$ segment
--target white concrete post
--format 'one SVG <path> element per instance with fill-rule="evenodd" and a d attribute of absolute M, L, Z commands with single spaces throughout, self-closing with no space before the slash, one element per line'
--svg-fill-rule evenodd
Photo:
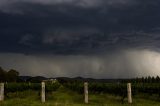
<path fill-rule="evenodd" d="M 128 83 L 127 86 L 128 99 L 128 103 L 132 103 L 132 94 L 131 87 L 131 83 Z"/>
<path fill-rule="evenodd" d="M 0 83 L 0 101 L 4 101 L 4 83 Z"/>
<path fill-rule="evenodd" d="M 84 85 L 84 96 L 85 98 L 84 99 L 85 103 L 88 103 L 88 82 L 85 82 Z"/>
<path fill-rule="evenodd" d="M 45 101 L 45 82 L 42 82 L 41 85 L 41 89 L 42 87 L 41 92 L 41 100 L 43 104 Z"/>

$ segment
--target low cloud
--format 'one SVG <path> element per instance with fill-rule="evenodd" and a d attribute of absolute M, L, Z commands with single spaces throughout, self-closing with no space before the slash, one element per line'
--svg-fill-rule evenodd
<path fill-rule="evenodd" d="M 3 4 L 8 5 L 6 4 L 19 3 L 37 3 L 50 5 L 51 4 L 68 4 L 80 6 L 85 6 L 83 7 L 87 6 L 89 7 L 92 6 L 103 5 L 104 3 L 108 5 L 123 4 L 133 3 L 134 0 L 117 0 L 119 1 L 111 0 L 11 0 L 13 1 L 9 0 L 1 0 L 0 3 Z"/>
<path fill-rule="evenodd" d="M 126 50 L 122 51 L 118 51 L 113 53 L 109 53 L 102 55 L 70 55 L 66 56 L 56 55 L 29 55 L 6 53 L 1 53 L 0 55 L 0 59 L 1 57 L 0 63 L 4 69 L 12 68 L 17 69 L 21 74 L 22 75 L 28 75 L 35 76 L 40 75 L 48 77 L 58 77 L 62 76 L 71 77 L 82 76 L 82 77 L 103 78 L 129 78 L 145 76 L 149 76 L 149 75 L 153 76 L 160 75 L 160 66 L 159 68 L 160 60 L 160 53 L 154 51 L 144 50 Z"/>
<path fill-rule="evenodd" d="M 63 10 L 63 8 L 67 9 L 66 6 L 69 7 L 70 7 L 87 8 L 85 9 L 90 8 L 103 8 L 101 7 L 107 8 L 111 6 L 112 7 L 122 7 L 126 5 L 131 5 L 135 4 L 135 0 L 117 0 L 119 1 L 111 0 L 1 0 L 0 3 L 0 11 L 7 13 L 21 14 L 25 14 L 24 13 L 26 10 L 31 11 L 30 8 L 34 11 L 34 6 L 32 5 L 49 6 L 60 6 Z M 25 7 L 30 5 L 29 4 L 33 7 L 27 7 L 29 8 Z"/>
<path fill-rule="evenodd" d="M 69 29 L 65 28 L 67 29 L 54 29 L 46 31 L 43 35 L 42 42 L 45 44 L 52 44 L 56 42 L 58 43 L 71 42 L 76 42 L 80 40 L 81 40 L 81 38 L 85 37 L 89 37 L 89 38 L 93 37 L 93 35 L 99 36 L 103 34 L 105 34 L 99 30 L 95 28 L 75 28 Z"/>
<path fill-rule="evenodd" d="M 33 35 L 29 34 L 25 34 L 27 35 L 22 36 L 21 40 L 20 38 L 19 44 L 22 44 L 28 46 L 32 46 L 31 40 L 33 39 Z"/>

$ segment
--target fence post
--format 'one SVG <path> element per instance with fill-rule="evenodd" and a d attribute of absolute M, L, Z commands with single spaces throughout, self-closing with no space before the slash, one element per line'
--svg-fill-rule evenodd
<path fill-rule="evenodd" d="M 88 103 L 88 82 L 85 82 L 84 85 L 84 96 L 85 98 L 84 97 L 85 103 Z"/>
<path fill-rule="evenodd" d="M 131 87 L 131 83 L 128 83 L 127 86 L 128 99 L 128 103 L 132 103 L 132 94 Z"/>
<path fill-rule="evenodd" d="M 42 82 L 41 85 L 41 100 L 43 104 L 45 101 L 45 82 Z"/>
<path fill-rule="evenodd" d="M 0 83 L 0 101 L 4 101 L 4 83 Z"/>

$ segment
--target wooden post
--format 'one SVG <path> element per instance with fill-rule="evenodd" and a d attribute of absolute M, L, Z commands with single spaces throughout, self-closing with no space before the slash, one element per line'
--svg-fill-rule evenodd
<path fill-rule="evenodd" d="M 84 99 L 85 103 L 88 103 L 88 82 L 85 82 L 84 85 L 84 96 L 85 98 Z"/>
<path fill-rule="evenodd" d="M 4 83 L 0 83 L 0 101 L 4 101 Z"/>
<path fill-rule="evenodd" d="M 131 87 L 131 83 L 128 83 L 127 86 L 128 98 L 128 103 L 132 103 L 132 94 Z"/>
<path fill-rule="evenodd" d="M 43 104 L 45 101 L 45 82 L 42 82 L 41 85 L 41 89 L 42 87 L 41 92 L 41 100 Z"/>

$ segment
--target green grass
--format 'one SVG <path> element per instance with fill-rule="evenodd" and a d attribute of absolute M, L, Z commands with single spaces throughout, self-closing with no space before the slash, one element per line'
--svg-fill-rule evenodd
<path fill-rule="evenodd" d="M 160 103 L 158 97 L 156 98 L 158 99 L 149 96 L 147 95 L 140 95 L 133 98 L 133 104 L 128 104 L 126 98 L 124 104 L 121 104 L 121 97 L 108 94 L 89 94 L 89 104 L 85 104 L 83 100 L 83 94 L 79 94 L 68 89 L 61 87 L 55 92 L 51 92 L 46 94 L 46 101 L 45 103 L 41 103 L 41 99 L 38 91 L 28 91 L 13 93 L 8 93 L 6 98 L 4 102 L 0 102 L 0 106 L 160 106 Z"/>

